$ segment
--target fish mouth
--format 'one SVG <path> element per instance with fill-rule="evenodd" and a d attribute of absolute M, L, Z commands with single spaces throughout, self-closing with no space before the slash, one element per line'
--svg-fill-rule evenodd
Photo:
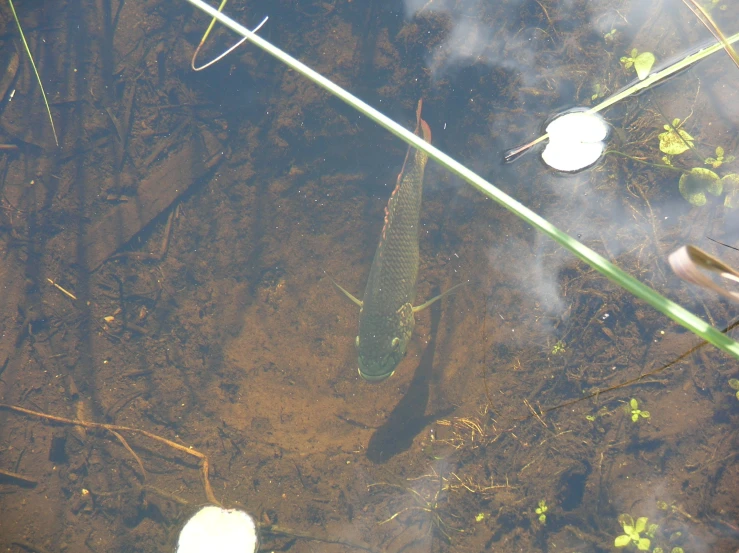
<path fill-rule="evenodd" d="M 368 374 L 363 373 L 361 367 L 358 370 L 359 375 L 362 379 L 366 381 L 375 383 L 380 382 L 390 377 L 394 374 L 395 370 L 385 374 L 380 375 Z"/>

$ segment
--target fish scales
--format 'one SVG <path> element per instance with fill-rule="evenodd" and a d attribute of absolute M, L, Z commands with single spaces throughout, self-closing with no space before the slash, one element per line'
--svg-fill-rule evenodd
<path fill-rule="evenodd" d="M 358 344 L 360 373 L 366 380 L 381 380 L 390 376 L 404 355 L 414 327 L 413 307 L 419 263 L 419 226 L 424 172 L 428 157 L 424 152 L 409 147 L 403 166 L 385 212 L 385 220 L 380 241 L 373 260 L 360 312 Z M 426 122 L 421 119 L 422 101 L 418 103 L 415 134 L 430 143 L 431 133 Z"/>

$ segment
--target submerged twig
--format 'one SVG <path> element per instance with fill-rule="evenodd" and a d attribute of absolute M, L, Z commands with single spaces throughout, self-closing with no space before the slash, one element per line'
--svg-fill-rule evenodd
<path fill-rule="evenodd" d="M 214 505 L 221 506 L 220 502 L 216 499 L 209 481 L 209 462 L 206 455 L 196 450 L 182 445 L 145 430 L 119 425 L 83 421 L 61 417 L 27 409 L 22 407 L 0 403 L 0 409 L 6 410 L 39 418 L 48 421 L 87 428 L 106 430 L 118 438 L 127 450 L 133 454 L 139 465 L 143 468 L 140 460 L 120 435 L 119 432 L 130 432 L 142 435 L 199 459 L 206 498 Z"/>

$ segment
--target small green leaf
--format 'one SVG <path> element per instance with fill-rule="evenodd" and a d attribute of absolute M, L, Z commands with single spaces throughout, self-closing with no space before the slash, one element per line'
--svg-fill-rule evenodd
<path fill-rule="evenodd" d="M 650 413 L 647 411 L 640 411 L 639 414 L 641 417 L 646 418 L 650 418 Z"/>
<path fill-rule="evenodd" d="M 650 71 L 655 61 L 655 56 L 650 52 L 643 52 L 637 56 L 634 60 L 634 67 L 636 71 L 637 75 L 640 80 L 644 80 L 650 73 Z"/>
<path fill-rule="evenodd" d="M 714 195 L 720 195 L 723 188 L 721 181 L 716 173 L 708 169 L 697 167 L 685 173 L 680 177 L 679 184 L 679 190 L 682 196 L 692 205 L 697 207 L 705 204 L 707 200 L 705 194 L 707 192 Z"/>
<path fill-rule="evenodd" d="M 731 379 L 729 379 L 728 383 L 731 388 L 739 391 L 739 379 L 733 378 Z"/>
<path fill-rule="evenodd" d="M 632 422 L 637 422 L 639 418 L 639 414 L 637 413 L 633 413 L 631 417 Z"/>
<path fill-rule="evenodd" d="M 718 159 L 722 159 L 724 156 L 724 149 L 720 146 L 718 146 L 715 151 L 716 155 L 716 156 Z"/>
<path fill-rule="evenodd" d="M 631 409 L 635 410 L 638 409 L 638 401 L 634 398 L 633 397 L 630 401 L 630 403 Z"/>
<path fill-rule="evenodd" d="M 636 522 L 635 529 L 635 531 L 639 534 L 640 534 L 645 531 L 647 527 L 648 519 L 647 517 L 639 517 Z"/>
<path fill-rule="evenodd" d="M 674 130 L 665 124 L 666 132 L 659 134 L 660 150 L 664 153 L 671 155 L 678 155 L 690 149 L 693 145 L 694 138 L 686 131 L 682 129 L 677 129 L 677 124 L 673 123 Z M 679 120 L 675 119 L 679 123 Z"/>
<path fill-rule="evenodd" d="M 620 535 L 615 539 L 614 543 L 615 547 L 622 548 L 628 546 L 631 542 L 631 538 L 627 535 Z"/>
<path fill-rule="evenodd" d="M 649 551 L 651 543 L 651 541 L 647 538 L 640 538 L 637 543 L 637 548 L 641 551 Z"/>

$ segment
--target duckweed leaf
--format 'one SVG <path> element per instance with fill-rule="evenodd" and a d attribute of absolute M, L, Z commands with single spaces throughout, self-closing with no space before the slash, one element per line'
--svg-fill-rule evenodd
<path fill-rule="evenodd" d="M 633 61 L 634 65 L 637 75 L 640 80 L 644 80 L 650 73 L 650 71 L 655 61 L 655 56 L 650 52 L 643 52 L 636 57 Z"/>
<path fill-rule="evenodd" d="M 694 138 L 685 130 L 676 128 L 677 124 L 673 122 L 673 126 L 664 125 L 665 132 L 659 134 L 660 150 L 664 153 L 670 155 L 678 155 L 690 149 L 693 145 Z"/>
<path fill-rule="evenodd" d="M 616 538 L 614 543 L 615 547 L 622 548 L 628 546 L 631 542 L 631 540 L 630 536 L 626 535 L 621 535 Z"/>
<path fill-rule="evenodd" d="M 679 190 L 682 196 L 692 205 L 698 207 L 704 205 L 707 200 L 705 194 L 707 192 L 715 196 L 720 195 L 723 189 L 722 181 L 715 172 L 704 168 L 696 167 L 685 173 L 680 177 L 679 184 Z"/>

